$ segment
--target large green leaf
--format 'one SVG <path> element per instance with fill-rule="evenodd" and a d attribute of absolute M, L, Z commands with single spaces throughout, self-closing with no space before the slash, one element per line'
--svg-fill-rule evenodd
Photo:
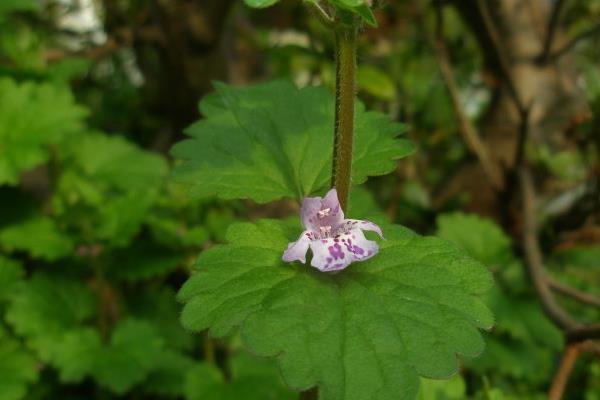
<path fill-rule="evenodd" d="M 243 342 L 255 354 L 277 358 L 285 381 L 293 388 L 304 389 L 319 384 L 322 400 L 379 399 L 413 399 L 418 391 L 419 375 L 432 378 L 447 378 L 456 372 L 458 364 L 456 354 L 476 356 L 483 350 L 484 344 L 477 328 L 490 328 L 493 323 L 492 316 L 478 296 L 490 288 L 492 281 L 486 269 L 450 243 L 433 237 L 421 237 L 401 226 L 383 226 L 387 241 L 381 241 L 381 252 L 369 261 L 354 264 L 336 275 L 321 273 L 306 265 L 282 263 L 281 256 L 289 241 L 296 240 L 300 231 L 281 221 L 262 220 L 255 224 L 236 224 L 228 232 L 229 245 L 215 247 L 202 253 L 198 261 L 198 268 L 179 293 L 180 299 L 187 303 L 182 314 L 182 322 L 187 328 L 198 331 L 209 328 L 212 336 L 228 335 L 234 328 L 241 327 Z"/>
<path fill-rule="evenodd" d="M 36 380 L 38 375 L 37 366 L 37 360 L 15 340 L 9 336 L 0 325 L 0 399 L 5 400 L 17 400 L 25 398 L 28 384 Z"/>
<path fill-rule="evenodd" d="M 64 87 L 59 85 L 30 83 L 18 84 L 8 79 L 0 79 L 0 184 L 8 184 L 15 185 L 18 181 L 19 173 L 42 164 L 49 159 L 49 145 L 60 143 L 67 136 L 80 130 L 82 118 L 87 114 L 86 110 L 76 105 L 70 92 Z"/>
<path fill-rule="evenodd" d="M 289 81 L 277 81 L 239 89 L 217 83 L 217 92 L 201 101 L 200 108 L 205 118 L 188 128 L 187 133 L 191 138 L 175 145 L 172 152 L 174 156 L 185 161 L 174 170 L 174 178 L 189 185 L 191 194 L 197 197 L 217 196 L 224 199 L 249 198 L 264 203 L 283 197 L 301 198 L 325 189 L 329 185 L 333 141 L 334 97 L 323 87 L 307 87 L 299 90 Z M 359 185 L 369 176 L 386 174 L 394 170 L 397 160 L 413 152 L 415 146 L 407 140 L 395 137 L 404 130 L 402 126 L 392 122 L 383 114 L 365 111 L 360 103 L 357 108 L 352 182 Z"/>

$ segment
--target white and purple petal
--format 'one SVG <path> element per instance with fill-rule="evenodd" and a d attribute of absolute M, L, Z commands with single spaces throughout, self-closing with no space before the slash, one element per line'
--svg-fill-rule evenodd
<path fill-rule="evenodd" d="M 306 254 L 308 250 L 309 246 L 311 242 L 311 233 L 307 231 L 304 231 L 296 242 L 292 242 L 288 244 L 288 247 L 283 254 L 282 261 L 289 262 L 295 261 L 297 260 L 306 263 Z"/>
<path fill-rule="evenodd" d="M 289 244 L 282 257 L 285 262 L 297 261 L 306 262 L 306 252 L 310 246 L 313 254 L 311 265 L 321 271 L 334 271 L 343 269 L 353 262 L 367 260 L 376 254 L 379 248 L 376 242 L 366 239 L 363 230 L 373 231 L 383 238 L 383 234 L 379 226 L 369 221 L 350 219 L 344 219 L 344 214 L 339 202 L 335 188 L 327 193 L 324 198 L 316 197 L 304 199 L 301 211 L 301 220 L 306 229 L 297 241 Z"/>
<path fill-rule="evenodd" d="M 321 209 L 321 197 L 304 198 L 301 209 L 301 220 L 304 227 L 307 230 L 318 232 L 320 226 L 319 224 L 318 213 Z"/>
<path fill-rule="evenodd" d="M 368 240 L 360 229 L 351 229 L 347 234 L 340 235 L 339 239 L 342 245 L 345 249 L 352 257 L 354 261 L 363 261 L 372 257 L 378 252 L 379 248 L 378 244 L 374 241 Z"/>
<path fill-rule="evenodd" d="M 346 219 L 343 223 L 348 223 L 354 228 L 358 228 L 362 230 L 374 231 L 375 232 L 382 238 L 384 238 L 383 233 L 380 227 L 376 224 L 372 222 L 365 220 Z"/>
<path fill-rule="evenodd" d="M 334 230 L 344 221 L 344 215 L 337 196 L 337 191 L 332 189 L 322 198 L 318 197 L 306 198 L 304 199 L 301 210 L 301 218 L 304 228 L 313 232 L 320 233 L 322 228 Z"/>
<path fill-rule="evenodd" d="M 313 253 L 313 257 L 311 263 L 312 266 L 324 272 L 329 271 L 333 271 L 343 269 L 349 265 L 354 259 L 352 256 L 342 244 L 341 239 L 326 238 L 328 239 L 323 239 L 311 241 L 310 246 Z"/>

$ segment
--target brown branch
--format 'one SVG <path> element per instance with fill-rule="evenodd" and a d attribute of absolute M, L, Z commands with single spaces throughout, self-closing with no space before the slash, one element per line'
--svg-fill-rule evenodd
<path fill-rule="evenodd" d="M 600 24 L 599 24 L 591 28 L 582 32 L 567 42 L 565 45 L 555 52 L 552 53 L 548 58 L 552 60 L 555 60 L 561 57 L 565 54 L 569 52 L 581 41 L 592 37 L 600 33 Z"/>
<path fill-rule="evenodd" d="M 558 369 L 554 377 L 548 396 L 548 400 L 562 400 L 568 381 L 578 357 L 581 352 L 580 344 L 571 344 L 566 347 Z"/>
<path fill-rule="evenodd" d="M 563 8 L 566 1 L 564 0 L 557 0 L 552 12 L 549 22 L 543 47 L 542 53 L 539 58 L 541 62 L 546 62 L 553 46 L 555 35 L 560 21 Z"/>
<path fill-rule="evenodd" d="M 600 307 L 600 298 L 588 293 L 580 291 L 568 285 L 558 281 L 548 276 L 547 280 L 550 287 L 556 292 L 582 303 L 597 307 Z"/>
<path fill-rule="evenodd" d="M 571 329 L 566 332 L 566 338 L 568 343 L 575 343 L 584 341 L 590 339 L 600 339 L 600 323 L 590 325 L 577 327 Z"/>
<path fill-rule="evenodd" d="M 519 182 L 522 195 L 523 223 L 523 242 L 526 259 L 526 264 L 532 281 L 546 315 L 558 326 L 563 330 L 568 343 L 577 343 L 600 338 L 600 324 L 585 325 L 578 321 L 565 310 L 554 298 L 551 288 L 551 280 L 547 277 L 537 236 L 537 229 L 535 219 L 536 212 L 535 207 L 535 195 L 531 175 L 526 167 L 522 166 L 519 170 Z"/>
<path fill-rule="evenodd" d="M 497 30 L 488 7 L 488 0 L 477 0 L 477 7 L 481 16 L 484 26 L 491 41 L 493 49 L 492 49 L 499 63 L 500 71 L 504 78 L 504 81 L 510 95 L 513 99 L 520 113 L 523 113 L 526 107 L 517 90 L 511 71 L 509 58 L 500 39 L 500 35 Z"/>
<path fill-rule="evenodd" d="M 527 168 L 523 166 L 519 171 L 519 181 L 522 197 L 523 223 L 523 244 L 527 261 L 526 264 L 532 281 L 536 291 L 541 301 L 543 308 L 550 319 L 557 325 L 566 331 L 577 327 L 581 325 L 566 311 L 557 303 L 549 286 L 545 270 L 543 264 L 542 254 L 538 243 L 536 222 L 535 195 L 531 176 Z"/>
<path fill-rule="evenodd" d="M 455 117 L 457 119 L 459 131 L 469 150 L 476 156 L 480 163 L 484 172 L 495 190 L 501 190 L 504 186 L 504 178 L 501 170 L 492 160 L 476 129 L 467 117 L 462 103 L 460 99 L 459 89 L 453 74 L 449 59 L 448 53 L 443 30 L 444 23 L 442 7 L 435 7 L 436 17 L 436 31 L 435 38 L 430 40 L 432 44 L 441 74 L 450 97 Z"/>

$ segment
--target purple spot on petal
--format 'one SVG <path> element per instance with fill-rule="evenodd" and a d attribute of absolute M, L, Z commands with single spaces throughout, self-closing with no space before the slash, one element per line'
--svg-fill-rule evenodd
<path fill-rule="evenodd" d="M 329 245 L 328 250 L 333 259 L 341 259 L 345 256 L 343 251 L 340 245 L 336 243 L 332 246 L 330 246 Z"/>

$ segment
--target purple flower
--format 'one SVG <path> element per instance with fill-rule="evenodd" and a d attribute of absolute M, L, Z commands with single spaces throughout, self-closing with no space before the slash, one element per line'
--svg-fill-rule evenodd
<path fill-rule="evenodd" d="M 367 240 L 362 231 L 367 230 L 374 231 L 384 238 L 381 229 L 375 224 L 368 221 L 345 219 L 338 199 L 335 187 L 329 191 L 324 198 L 317 197 L 311 198 L 305 198 L 302 205 L 301 212 L 302 223 L 305 229 L 298 240 L 289 244 L 281 259 L 287 262 L 298 260 L 305 264 L 307 249 L 311 248 L 313 255 L 311 265 L 322 271 L 332 271 L 344 269 L 354 261 L 363 261 L 372 257 L 378 252 L 379 248 L 375 241 Z"/>

